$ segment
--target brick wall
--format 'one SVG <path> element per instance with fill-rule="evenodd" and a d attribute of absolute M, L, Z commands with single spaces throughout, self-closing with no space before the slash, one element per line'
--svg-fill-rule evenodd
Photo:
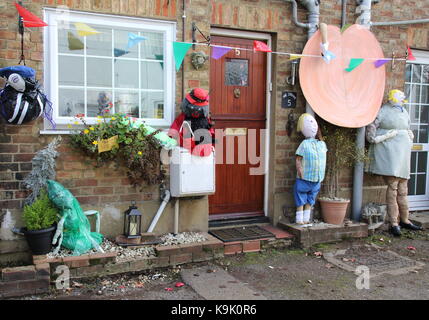
<path fill-rule="evenodd" d="M 307 40 L 307 31 L 294 25 L 291 20 L 291 4 L 283 0 L 186 0 L 185 42 L 191 40 L 191 23 L 195 22 L 202 32 L 209 36 L 211 27 L 218 27 L 271 33 L 273 38 L 272 46 L 275 51 L 301 52 Z M 64 143 L 60 148 L 61 155 L 58 161 L 58 180 L 71 190 L 85 207 L 101 207 L 107 203 L 112 204 L 106 225 L 118 225 L 115 230 L 120 228 L 119 216 L 128 205 L 130 200 L 153 202 L 152 208 L 157 209 L 158 191 L 156 187 L 141 190 L 130 187 L 123 170 L 116 171 L 112 168 L 94 168 L 90 160 L 72 150 Z M 305 110 L 305 100 L 298 84 L 293 88 L 284 81 L 292 69 L 287 56 L 273 56 L 272 74 L 273 94 L 271 109 L 272 123 L 270 161 L 271 175 L 269 184 L 270 196 L 270 216 L 275 223 L 281 213 L 282 204 L 294 205 L 291 192 L 295 178 L 294 153 L 301 139 L 295 133 L 290 137 L 286 135 L 285 126 L 289 110 L 281 108 L 281 92 L 287 90 L 298 91 L 297 107 L 292 111 L 298 116 Z M 21 182 L 23 177 L 31 168 L 30 160 L 35 152 L 47 144 L 53 137 L 39 134 L 41 120 L 34 124 L 19 126 L 0 126 L 0 208 L 13 210 L 19 225 L 22 200 L 26 194 Z M 66 4 L 70 9 L 177 21 L 177 40 L 182 42 L 182 1 L 176 0 L 35 0 L 22 2 L 31 11 L 41 17 L 43 6 L 54 7 Z M 428 49 L 428 33 L 427 24 L 406 26 L 373 27 L 372 31 L 380 42 L 386 56 L 390 56 L 393 50 L 399 55 L 407 43 L 413 48 Z M 16 64 L 19 59 L 20 40 L 17 31 L 17 15 L 12 1 L 1 1 L 0 6 L 2 17 L 0 24 L 0 67 Z M 429 5 L 426 1 L 384 1 L 372 6 L 372 21 L 401 20 L 428 17 Z M 177 111 L 184 92 L 198 86 L 209 89 L 209 61 L 201 70 L 195 70 L 190 63 L 190 53 L 183 62 L 184 80 L 182 92 L 182 69 L 176 75 L 176 103 Z M 39 80 L 43 76 L 42 41 L 42 30 L 35 28 L 25 33 L 27 65 L 36 69 Z M 321 5 L 321 21 L 339 26 L 341 19 L 341 2 L 337 0 L 324 0 Z M 399 62 L 393 71 L 388 63 L 386 93 L 393 88 L 403 88 L 404 63 Z M 351 170 L 342 175 L 341 184 L 346 194 L 351 194 Z M 357 19 L 355 2 L 350 2 L 347 11 L 347 23 L 352 23 Z M 365 175 L 365 185 L 370 188 L 383 184 L 380 180 Z M 300 21 L 306 22 L 306 11 L 298 6 L 298 17 Z M 208 53 L 209 47 L 197 46 L 196 50 Z M 369 195 L 377 193 L 368 190 Z M 198 34 L 198 42 L 203 40 Z"/>

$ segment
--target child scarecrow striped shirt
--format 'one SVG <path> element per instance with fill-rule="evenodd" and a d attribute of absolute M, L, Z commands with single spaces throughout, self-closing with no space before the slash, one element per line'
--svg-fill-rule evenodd
<path fill-rule="evenodd" d="M 318 182 L 323 181 L 325 175 L 326 163 L 326 156 L 327 148 L 325 142 L 318 140 L 314 138 L 308 138 L 302 141 L 295 154 L 302 157 L 302 162 L 303 174 L 302 179 L 307 181 Z"/>

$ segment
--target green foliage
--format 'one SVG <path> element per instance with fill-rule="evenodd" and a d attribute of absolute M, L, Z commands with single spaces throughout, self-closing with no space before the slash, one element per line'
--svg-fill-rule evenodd
<path fill-rule="evenodd" d="M 161 160 L 160 155 L 161 147 L 154 137 L 159 131 L 148 134 L 144 126 L 137 127 L 132 125 L 132 119 L 123 114 L 116 114 L 107 116 L 98 116 L 97 125 L 88 125 L 83 118 L 79 118 L 84 127 L 70 136 L 70 141 L 72 146 L 97 161 L 97 166 L 101 166 L 109 162 L 114 161 L 118 167 L 123 166 L 126 168 L 128 177 L 133 185 L 141 185 L 144 183 L 151 185 L 161 183 L 164 178 L 164 173 L 161 166 Z M 110 138 L 114 136 L 118 136 L 118 145 L 111 150 L 99 153 L 98 150 L 98 144 L 100 140 Z"/>
<path fill-rule="evenodd" d="M 356 136 L 356 129 L 346 128 L 337 126 L 322 120 L 320 120 L 322 133 L 328 149 L 327 158 L 326 177 L 324 183 L 324 192 L 328 198 L 339 198 L 339 177 L 342 170 L 353 167 L 356 162 L 364 162 L 368 160 L 366 149 L 357 149 L 355 144 Z"/>
<path fill-rule="evenodd" d="M 30 205 L 25 205 L 24 208 L 23 218 L 25 223 L 28 230 L 36 230 L 45 229 L 50 227 L 56 222 L 58 222 L 58 211 L 57 209 L 50 200 L 45 189 L 42 189 L 35 201 Z"/>

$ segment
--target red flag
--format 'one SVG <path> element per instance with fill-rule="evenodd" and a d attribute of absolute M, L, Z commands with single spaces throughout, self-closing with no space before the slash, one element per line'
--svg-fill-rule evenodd
<path fill-rule="evenodd" d="M 254 40 L 254 49 L 255 51 L 268 52 L 272 52 L 272 51 L 265 43 L 260 41 Z"/>
<path fill-rule="evenodd" d="M 19 15 L 22 17 L 23 21 L 24 27 L 41 27 L 48 26 L 45 22 L 21 6 L 17 3 L 15 3 L 15 6 L 18 11 Z"/>
<path fill-rule="evenodd" d="M 416 60 L 416 59 L 413 55 L 412 51 L 408 45 L 407 48 L 407 54 L 408 52 L 407 60 L 414 61 L 412 60 Z"/>

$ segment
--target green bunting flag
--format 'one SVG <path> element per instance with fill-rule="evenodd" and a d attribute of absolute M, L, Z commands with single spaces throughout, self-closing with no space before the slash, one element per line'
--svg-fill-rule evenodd
<path fill-rule="evenodd" d="M 69 50 L 80 50 L 84 49 L 84 45 L 82 41 L 71 32 L 68 32 L 68 46 Z"/>
<path fill-rule="evenodd" d="M 353 70 L 361 64 L 364 60 L 363 58 L 353 58 L 350 60 L 349 67 L 345 69 L 348 73 L 349 72 Z"/>
<path fill-rule="evenodd" d="M 187 52 L 192 45 L 193 44 L 187 43 L 177 42 L 173 42 L 174 60 L 175 58 L 176 71 L 178 71 Z"/>

